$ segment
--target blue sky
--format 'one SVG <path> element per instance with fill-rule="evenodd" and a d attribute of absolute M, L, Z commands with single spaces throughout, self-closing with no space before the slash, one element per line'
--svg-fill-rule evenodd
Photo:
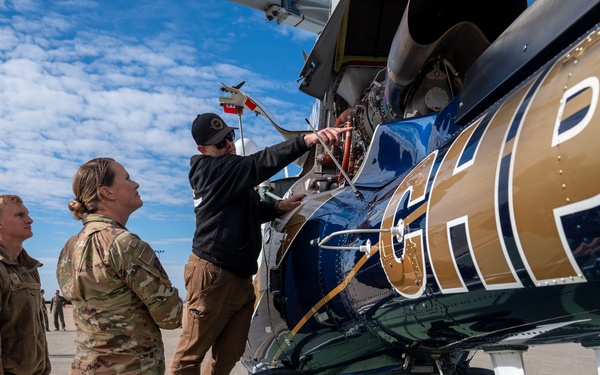
<path fill-rule="evenodd" d="M 285 128 L 304 129 L 314 100 L 298 91 L 297 78 L 303 64 L 302 51 L 310 52 L 317 34 L 266 21 L 263 13 L 225 0 L 180 1 L 144 0 L 97 1 L 85 0 L 46 1 L 30 0 L 0 1 L 0 193 L 18 194 L 23 198 L 33 220 L 34 237 L 24 242 L 24 248 L 45 265 L 40 270 L 42 286 L 48 293 L 58 288 L 55 271 L 58 256 L 66 240 L 81 229 L 81 222 L 73 219 L 67 205 L 72 198 L 71 181 L 78 167 L 92 158 L 107 156 L 120 161 L 138 184 L 144 206 L 130 217 L 127 227 L 159 251 L 160 259 L 181 296 L 185 296 L 182 272 L 190 252 L 195 223 L 191 191 L 187 178 L 190 157 L 197 152 L 190 134 L 191 122 L 197 114 L 209 111 L 222 113 L 218 100 L 221 82 L 230 86 L 246 80 L 242 90 L 266 107 Z M 260 149 L 283 140 L 266 119 L 247 113 L 243 116 L 244 135 L 255 141 Z M 238 126 L 237 116 L 221 114 L 230 125 Z"/>

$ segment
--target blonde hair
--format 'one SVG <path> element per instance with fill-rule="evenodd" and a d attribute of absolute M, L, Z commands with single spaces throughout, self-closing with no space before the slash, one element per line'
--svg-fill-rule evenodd
<path fill-rule="evenodd" d="M 3 213 L 3 210 L 7 203 L 10 203 L 23 204 L 22 200 L 19 196 L 15 195 L 7 194 L 2 194 L 4 195 L 0 195 L 0 217 Z"/>
<path fill-rule="evenodd" d="M 75 198 L 67 205 L 75 219 L 80 220 L 87 214 L 96 212 L 99 208 L 101 202 L 100 195 L 100 188 L 103 186 L 110 186 L 114 183 L 115 171 L 109 166 L 114 160 L 113 158 L 96 158 L 91 160 L 80 166 L 74 177 L 72 184 L 72 188 Z"/>

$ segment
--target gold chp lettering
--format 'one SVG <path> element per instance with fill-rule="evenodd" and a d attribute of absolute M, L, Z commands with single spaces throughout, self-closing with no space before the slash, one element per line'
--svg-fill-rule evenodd
<path fill-rule="evenodd" d="M 476 269 L 486 289 L 502 289 L 522 287 L 505 247 L 500 226 L 497 196 L 503 157 L 510 159 L 508 175 L 508 192 L 510 220 L 518 252 L 530 276 L 537 286 L 549 285 L 549 281 L 586 282 L 566 241 L 560 218 L 564 215 L 600 205 L 599 179 L 596 159 L 591 157 L 600 142 L 600 127 L 589 125 L 600 123 L 597 111 L 600 69 L 594 60 L 579 56 L 578 61 L 564 63 L 560 60 L 548 71 L 532 94 L 533 84 L 539 75 L 518 89 L 494 111 L 484 114 L 460 134 L 448 150 L 434 176 L 428 202 L 422 203 L 430 178 L 421 178 L 431 173 L 436 155 L 430 155 L 405 177 L 392 196 L 385 211 L 381 228 L 392 228 L 399 219 L 410 225 L 409 218 L 397 218 L 398 211 L 416 204 L 427 205 L 425 232 L 415 231 L 403 239 L 404 253 L 398 257 L 394 251 L 393 236 L 388 232 L 381 232 L 379 245 L 382 265 L 389 281 L 400 294 L 409 298 L 416 298 L 423 294 L 426 252 L 437 283 L 443 293 L 464 292 L 468 290 L 460 275 L 450 237 L 450 230 L 457 225 L 463 225 L 466 231 L 468 247 Z M 467 144 L 479 125 L 483 126 L 484 117 L 492 115 L 470 161 L 458 165 Z M 527 95 L 533 95 L 522 117 L 517 117 Z M 586 52 L 599 54 L 594 44 Z M 595 181 L 583 181 L 582 175 L 591 176 Z M 423 235 L 428 247 L 423 248 Z M 407 207 L 398 207 L 404 201 Z"/>

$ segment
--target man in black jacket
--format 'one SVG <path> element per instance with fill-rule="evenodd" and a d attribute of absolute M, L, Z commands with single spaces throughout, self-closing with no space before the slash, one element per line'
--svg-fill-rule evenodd
<path fill-rule="evenodd" d="M 190 163 L 189 181 L 193 190 L 196 227 L 191 254 L 184 271 L 187 300 L 182 333 L 173 359 L 172 370 L 174 375 L 199 374 L 201 363 L 208 350 L 212 348 L 212 355 L 203 374 L 229 374 L 243 353 L 253 311 L 255 299 L 252 277 L 258 270 L 257 258 L 261 250 L 261 225 L 300 205 L 306 194 L 296 194 L 273 203 L 261 201 L 255 187 L 280 171 L 319 142 L 317 135 L 313 133 L 285 141 L 248 156 L 237 156 L 234 143 L 234 128 L 230 127 L 216 114 L 207 113 L 197 116 L 192 125 L 192 134 L 200 154 L 192 156 Z M 339 135 L 350 129 L 346 128 L 326 128 L 317 132 L 326 145 L 332 146 L 340 143 Z"/>

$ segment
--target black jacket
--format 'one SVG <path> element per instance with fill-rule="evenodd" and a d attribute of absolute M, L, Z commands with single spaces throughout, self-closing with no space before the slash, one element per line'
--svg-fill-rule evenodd
<path fill-rule="evenodd" d="M 259 195 L 255 189 L 258 185 L 271 177 L 310 149 L 305 145 L 302 135 L 297 138 L 283 142 L 248 156 L 228 155 L 217 157 L 199 155 L 191 156 L 189 178 L 193 191 L 196 220 L 196 228 L 192 248 L 194 254 L 216 265 L 242 276 L 253 276 L 258 270 L 257 260 L 262 245 L 261 224 L 274 219 L 278 216 L 273 203 L 262 202 Z"/>

